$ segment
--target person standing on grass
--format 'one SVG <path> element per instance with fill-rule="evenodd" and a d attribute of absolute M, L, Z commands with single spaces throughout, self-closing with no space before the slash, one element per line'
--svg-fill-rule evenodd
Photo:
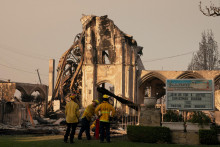
<path fill-rule="evenodd" d="M 80 112 L 79 111 L 79 105 L 75 102 L 74 101 L 74 100 L 76 97 L 75 93 L 74 95 L 73 93 L 70 97 L 71 101 L 66 104 L 65 110 L 65 114 L 66 118 L 67 128 L 66 132 L 64 136 L 64 142 L 67 143 L 68 137 L 70 133 L 70 142 L 71 144 L 75 142 L 73 141 L 75 133 L 75 132 L 79 119 Z M 71 133 L 70 131 L 71 129 Z"/>
<path fill-rule="evenodd" d="M 112 105 L 108 103 L 109 98 L 108 95 L 103 95 L 103 101 L 100 105 L 99 104 L 95 110 L 95 112 L 99 117 L 100 115 L 100 143 L 103 143 L 104 141 L 104 135 L 106 131 L 106 140 L 109 144 L 110 142 L 110 125 L 109 118 L 114 116 L 115 112 L 115 111 Z"/>
<path fill-rule="evenodd" d="M 94 100 L 93 103 L 87 106 L 82 116 L 82 126 L 78 135 L 78 140 L 82 140 L 82 134 L 85 130 L 86 134 L 87 140 L 91 140 L 90 131 L 90 123 L 92 116 L 94 116 L 95 109 L 96 107 L 99 103 L 99 101 L 98 100 Z"/>

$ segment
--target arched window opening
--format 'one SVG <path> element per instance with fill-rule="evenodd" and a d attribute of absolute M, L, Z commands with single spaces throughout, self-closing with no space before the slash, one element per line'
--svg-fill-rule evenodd
<path fill-rule="evenodd" d="M 137 103 L 144 103 L 144 99 L 151 98 L 156 98 L 157 102 L 157 104 L 162 104 L 164 100 L 162 99 L 164 99 L 165 91 L 166 91 L 165 88 L 165 83 L 163 81 L 156 77 L 149 77 L 149 78 L 145 80 L 142 84 L 139 89 L 139 102 Z"/>
<path fill-rule="evenodd" d="M 22 95 L 22 92 L 17 89 L 16 88 L 14 95 L 14 100 L 17 101 L 22 101 L 22 97 L 21 99 Z"/>
<path fill-rule="evenodd" d="M 22 102 L 26 102 L 26 99 L 27 95 L 25 91 L 22 87 L 17 87 L 19 88 L 16 88 L 14 95 L 14 101 Z"/>
<path fill-rule="evenodd" d="M 109 52 L 110 51 L 107 50 L 103 51 L 103 59 L 104 57 L 103 61 L 104 59 L 104 64 L 111 64 L 111 61 L 109 59 Z"/>

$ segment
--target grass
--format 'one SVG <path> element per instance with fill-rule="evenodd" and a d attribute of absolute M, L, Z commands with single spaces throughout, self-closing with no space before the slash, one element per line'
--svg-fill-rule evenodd
<path fill-rule="evenodd" d="M 6 135 L 4 136 L 0 136 L 0 147 L 62 147 L 74 146 L 81 147 L 125 147 L 123 146 L 130 147 L 194 147 L 192 146 L 186 145 L 166 144 L 151 144 L 145 143 L 131 142 L 124 137 L 118 138 L 112 138 L 111 141 L 113 142 L 109 143 L 99 143 L 99 140 L 93 140 L 87 141 L 86 139 L 80 140 L 75 139 L 75 143 L 73 145 L 68 143 L 69 144 L 63 143 L 63 136 L 59 135 L 53 135 L 55 136 L 50 135 L 42 136 L 36 136 L 24 135 L 14 136 Z M 199 146 L 203 147 L 207 147 L 205 146 L 201 145 Z M 214 146 L 214 145 L 211 147 L 216 147 L 219 145 Z"/>

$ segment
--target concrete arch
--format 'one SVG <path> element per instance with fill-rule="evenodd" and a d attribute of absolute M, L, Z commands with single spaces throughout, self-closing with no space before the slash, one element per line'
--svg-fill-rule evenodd
<path fill-rule="evenodd" d="M 140 88 L 142 84 L 146 81 L 151 78 L 157 78 L 163 82 L 164 83 L 166 83 L 166 78 L 164 76 L 157 72 L 151 72 L 147 74 L 142 77 L 141 78 L 139 81 L 139 86 Z"/>
<path fill-rule="evenodd" d="M 46 93 L 45 95 L 44 90 L 39 87 L 37 87 L 33 88 L 30 92 L 31 95 L 34 91 L 39 91 L 39 92 L 42 97 L 42 98 L 46 99 Z"/>
<path fill-rule="evenodd" d="M 21 92 L 21 96 L 26 95 L 27 95 L 27 92 L 23 87 L 19 86 L 16 85 L 16 89 Z"/>
<path fill-rule="evenodd" d="M 166 82 L 166 78 L 162 75 L 159 73 L 155 72 L 151 72 L 143 76 L 139 82 L 138 93 L 138 102 L 139 104 L 143 104 L 144 103 L 144 99 L 145 97 L 149 97 L 161 98 L 165 93 L 165 89 L 164 89 Z M 145 96 L 145 94 L 146 90 L 150 92 L 147 96 Z"/>
<path fill-rule="evenodd" d="M 175 78 L 178 79 L 204 79 L 204 77 L 198 73 L 194 71 L 185 71 L 185 72 L 177 77 Z"/>

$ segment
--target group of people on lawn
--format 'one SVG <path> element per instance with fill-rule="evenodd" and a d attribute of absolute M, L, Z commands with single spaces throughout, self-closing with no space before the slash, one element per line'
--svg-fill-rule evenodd
<path fill-rule="evenodd" d="M 81 127 L 80 131 L 78 135 L 78 140 L 82 140 L 82 134 L 85 130 L 86 134 L 87 140 L 91 140 L 90 131 L 90 123 L 92 119 L 93 116 L 96 116 L 99 120 L 100 143 L 104 143 L 104 138 L 106 135 L 106 140 L 109 144 L 110 140 L 110 124 L 109 119 L 114 116 L 115 112 L 115 111 L 112 105 L 108 102 L 109 98 L 109 96 L 107 95 L 103 95 L 102 100 L 102 104 L 101 102 L 100 104 L 98 100 L 93 100 L 91 104 L 87 106 L 81 118 Z M 67 103 L 65 108 L 65 112 L 67 127 L 66 132 L 64 136 L 64 142 L 67 143 L 68 141 L 68 135 L 70 138 L 70 143 L 74 143 L 74 137 L 76 128 L 79 121 L 80 114 L 79 109 L 79 105 L 75 102 L 76 96 L 76 94 L 72 94 L 70 97 L 70 102 Z"/>

